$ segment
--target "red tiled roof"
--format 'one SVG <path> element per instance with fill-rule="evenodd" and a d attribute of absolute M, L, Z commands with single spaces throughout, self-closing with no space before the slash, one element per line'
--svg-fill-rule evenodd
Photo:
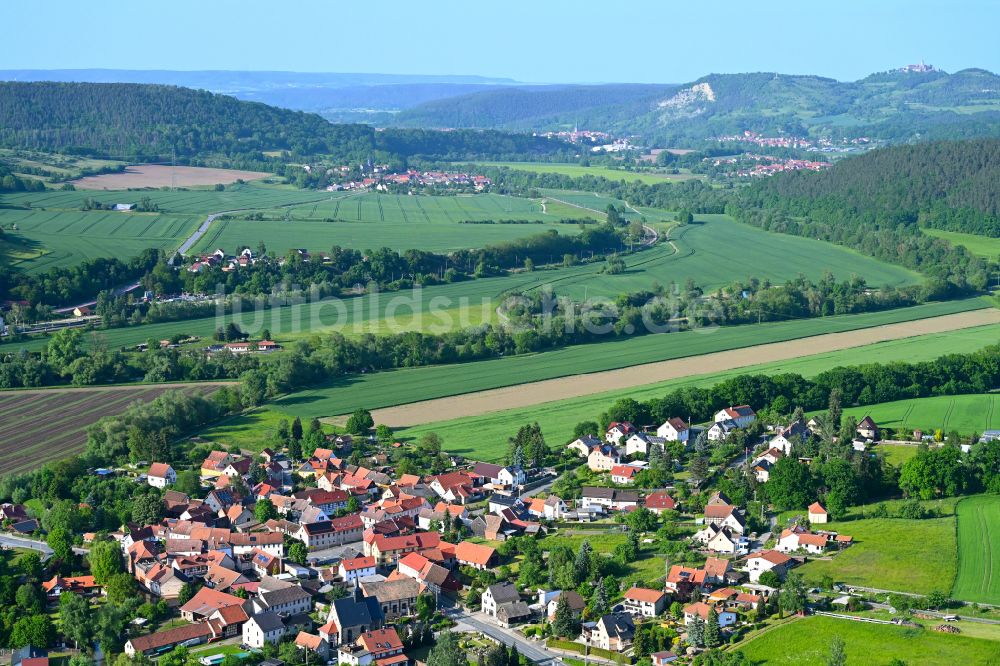
<path fill-rule="evenodd" d="M 664 595 L 663 591 L 637 587 L 633 587 L 624 594 L 625 599 L 629 599 L 654 604 L 661 600 Z"/>

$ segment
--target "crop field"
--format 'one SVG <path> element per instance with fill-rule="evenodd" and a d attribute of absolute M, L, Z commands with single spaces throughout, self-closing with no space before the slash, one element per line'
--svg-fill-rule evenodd
<path fill-rule="evenodd" d="M 173 250 L 197 228 L 201 218 L 193 215 L 99 211 L 0 210 L 0 225 L 5 226 L 5 244 L 1 246 L 11 263 L 29 272 L 36 272 L 59 266 L 70 266 L 87 259 L 112 255 L 127 258 L 138 254 L 144 249 L 153 247 L 168 251 Z"/>
<path fill-rule="evenodd" d="M 898 626 L 866 623 L 821 616 L 812 616 L 792 620 L 769 629 L 734 648 L 742 651 L 754 664 L 770 666 L 812 666 L 825 663 L 831 642 L 836 635 L 845 641 L 847 663 L 874 666 L 889 666 L 896 659 L 910 666 L 938 666 L 942 664 L 976 664 L 984 666 L 998 666 L 1000 659 L 995 641 Z"/>
<path fill-rule="evenodd" d="M 974 602 L 1000 604 L 1000 495 L 981 495 L 962 499 L 957 506 L 958 536 L 958 574 L 951 593 L 954 598 Z"/>
<path fill-rule="evenodd" d="M 904 400 L 844 409 L 844 415 L 854 416 L 859 422 L 867 414 L 883 428 L 903 428 L 907 430 L 920 429 L 928 433 L 941 428 L 945 433 L 955 430 L 964 435 L 1000 428 L 1000 394 L 969 394 L 971 395 L 941 396 Z"/>
<path fill-rule="evenodd" d="M 324 251 L 335 245 L 363 250 L 386 246 L 398 251 L 410 249 L 445 252 L 494 244 L 551 230 L 570 235 L 579 233 L 577 224 L 559 224 L 561 219 L 600 218 L 604 217 L 581 209 L 559 210 L 549 213 L 535 200 L 490 194 L 463 196 L 413 196 L 373 193 L 337 196 L 339 197 L 279 211 L 264 211 L 262 222 L 237 219 L 218 220 L 196 247 L 194 251 L 207 251 L 216 247 L 227 249 L 263 241 L 268 248 L 282 254 L 289 249 L 301 247 Z M 526 220 L 531 224 L 466 224 L 462 222 L 485 220 Z"/>
<path fill-rule="evenodd" d="M 679 181 L 702 178 L 703 176 L 686 172 L 676 174 L 649 171 L 637 172 L 630 172 L 623 169 L 615 169 L 604 166 L 585 166 L 577 164 L 561 163 L 501 162 L 479 162 L 479 166 L 505 167 L 513 170 L 537 173 L 552 173 L 576 178 L 585 176 L 600 177 L 616 181 L 623 180 L 631 182 L 637 180 L 645 184 L 653 184 L 674 181 Z"/>
<path fill-rule="evenodd" d="M 117 190 L 133 188 L 184 187 L 234 183 L 238 180 L 254 180 L 263 178 L 272 174 L 259 172 L 199 167 L 144 164 L 127 167 L 124 172 L 104 174 L 81 178 L 73 182 L 78 189 L 91 190 Z"/>
<path fill-rule="evenodd" d="M 309 416 L 333 416 L 348 413 L 359 407 L 378 408 L 511 386 L 520 386 L 533 382 L 573 376 L 572 382 L 586 381 L 576 375 L 622 369 L 649 363 L 694 357 L 769 343 L 778 343 L 832 333 L 855 331 L 891 323 L 912 321 L 924 313 L 931 317 L 946 313 L 935 305 L 881 312 L 788 322 L 718 328 L 711 334 L 697 331 L 657 334 L 561 348 L 555 350 L 466 363 L 394 370 L 343 379 L 331 386 L 288 398 L 289 403 L 309 403 Z M 828 351 L 819 344 L 812 347 L 810 340 L 796 356 L 809 355 L 809 350 Z M 864 337 L 855 335 L 859 342 L 838 339 L 841 348 L 863 344 Z M 915 325 L 906 323 L 896 337 L 910 336 Z M 707 359 L 691 361 L 692 375 L 700 367 L 707 367 Z M 721 367 L 739 367 L 740 362 L 727 356 Z M 994 311 L 986 310 L 987 315 L 995 321 Z M 881 331 L 873 333 L 877 339 L 883 339 Z M 601 392 L 602 382 L 592 392 Z M 493 408 L 503 407 L 500 401 Z"/>
<path fill-rule="evenodd" d="M 779 283 L 802 275 L 818 281 L 825 272 L 831 272 L 839 279 L 847 279 L 854 275 L 863 276 L 871 286 L 900 286 L 918 283 L 921 277 L 906 269 L 881 262 L 835 245 L 811 239 L 771 233 L 738 223 L 723 215 L 698 215 L 696 223 L 671 230 L 669 236 L 673 244 L 662 243 L 649 250 L 625 257 L 626 272 L 614 275 L 601 273 L 602 266 L 590 266 L 535 273 L 538 288 L 550 283 L 558 294 L 579 300 L 596 297 L 613 298 L 619 294 L 650 289 L 653 283 L 683 285 L 689 278 L 707 291 L 753 276 Z M 780 261 L 761 260 L 761 257 L 781 257 Z"/>
<path fill-rule="evenodd" d="M 954 245 L 964 246 L 973 254 L 994 260 L 1000 257 L 1000 238 L 994 238 L 973 234 L 940 230 L 931 228 L 924 228 L 922 233 L 947 240 Z"/>
<path fill-rule="evenodd" d="M 398 435 L 408 438 L 416 438 L 427 432 L 437 432 L 443 439 L 447 450 L 483 460 L 498 460 L 505 454 L 507 439 L 526 423 L 538 422 L 551 446 L 559 446 L 570 440 L 575 424 L 587 420 L 594 420 L 616 400 L 622 398 L 647 400 L 661 396 L 669 391 L 690 386 L 707 387 L 737 375 L 758 373 L 771 374 L 794 373 L 809 377 L 838 366 L 878 362 L 931 360 L 944 354 L 973 352 L 995 342 L 1000 334 L 1000 324 L 871 344 L 855 348 L 709 373 L 699 373 L 687 378 L 641 383 L 626 389 L 616 389 L 579 397 L 560 400 L 548 399 L 526 407 L 509 408 L 473 416 L 436 418 L 449 412 L 428 410 L 428 421 L 423 425 L 399 430 Z M 304 403 L 300 409 L 308 409 L 308 403 Z M 377 422 L 380 414 L 375 412 Z"/>
<path fill-rule="evenodd" d="M 120 413 L 136 401 L 149 401 L 169 390 L 180 389 L 191 392 L 207 393 L 218 387 L 217 383 L 119 386 L 102 388 L 27 390 L 0 392 L 0 475 L 21 472 L 37 467 L 46 462 L 62 458 L 82 450 L 86 442 L 86 428 L 104 416 Z"/>
<path fill-rule="evenodd" d="M 53 191 L 22 193 L 6 193 L 0 196 L 0 205 L 78 211 L 84 200 L 89 197 L 106 204 L 138 202 L 142 197 L 148 197 L 166 213 L 186 213 L 205 214 L 231 210 L 271 208 L 327 199 L 336 196 L 331 193 L 299 189 L 288 186 L 270 186 L 262 184 L 248 183 L 249 184 L 227 186 L 223 192 L 210 189 L 100 191 Z M 0 208 L 0 219 L 7 212 Z"/>

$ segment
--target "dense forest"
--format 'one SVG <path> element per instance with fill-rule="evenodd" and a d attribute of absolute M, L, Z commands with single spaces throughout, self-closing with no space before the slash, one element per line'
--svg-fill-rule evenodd
<path fill-rule="evenodd" d="M 333 124 L 315 114 L 294 111 L 187 88 L 144 84 L 34 83 L 0 82 L 0 146 L 137 161 L 176 160 L 183 162 L 206 157 L 225 157 L 232 166 L 261 166 L 275 161 L 264 156 L 262 151 L 286 151 L 295 156 L 329 156 L 340 161 L 361 162 L 373 159 L 405 159 L 417 156 L 445 159 L 479 157 L 505 158 L 514 155 L 542 155 L 572 150 L 564 143 L 537 137 L 486 131 L 441 132 L 398 130 L 378 132 L 366 125 Z"/>

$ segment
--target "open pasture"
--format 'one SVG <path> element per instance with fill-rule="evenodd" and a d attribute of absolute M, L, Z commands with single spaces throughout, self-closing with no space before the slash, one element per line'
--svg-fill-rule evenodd
<path fill-rule="evenodd" d="M 923 233 L 938 238 L 948 240 L 951 244 L 963 246 L 976 255 L 995 260 L 1000 256 L 1000 238 L 993 238 L 974 234 L 941 230 L 930 228 L 922 228 Z"/>
<path fill-rule="evenodd" d="M 604 218 L 589 211 L 579 210 L 545 212 L 539 201 L 492 194 L 464 196 L 412 196 L 374 193 L 335 196 L 336 197 L 278 211 L 262 211 L 264 221 L 239 220 L 239 215 L 217 221 L 196 247 L 196 251 L 207 251 L 216 247 L 227 249 L 263 241 L 268 248 L 279 253 L 298 247 L 324 251 L 335 245 L 363 250 L 387 246 L 400 252 L 409 249 L 446 252 L 500 243 L 554 229 L 562 234 L 576 234 L 580 230 L 576 224 L 560 224 L 561 219 Z M 467 224 L 466 222 L 514 220 L 530 222 L 526 224 Z"/>
<path fill-rule="evenodd" d="M 632 172 L 605 166 L 584 166 L 579 164 L 561 163 L 503 162 L 479 162 L 478 166 L 500 167 L 509 168 L 513 170 L 537 173 L 550 173 L 577 178 L 586 176 L 601 177 L 615 181 L 624 180 L 630 182 L 637 180 L 645 184 L 653 184 L 702 178 L 703 176 L 686 172 L 675 174 L 653 171 Z"/>
<path fill-rule="evenodd" d="M 258 172 L 228 169 L 148 164 L 142 164 L 128 167 L 123 172 L 89 176 L 72 181 L 76 188 L 87 190 L 119 190 L 133 188 L 184 187 L 234 183 L 238 180 L 248 181 L 264 178 L 272 174 Z"/>
<path fill-rule="evenodd" d="M 182 390 L 189 392 L 209 393 L 219 387 L 217 383 L 198 384 L 126 385 L 103 388 L 24 390 L 0 392 L 0 475 L 22 472 L 39 466 L 48 461 L 64 458 L 82 450 L 86 442 L 86 429 L 103 416 L 121 413 L 135 401 L 149 401 L 169 390 Z"/>
<path fill-rule="evenodd" d="M 995 666 L 1000 663 L 1000 658 L 995 641 L 941 633 L 923 629 L 860 622 L 820 616 L 793 619 L 770 628 L 734 648 L 743 652 L 754 664 L 770 666 L 811 666 L 826 663 L 831 641 L 837 636 L 844 640 L 847 663 L 874 666 L 890 666 L 894 663 L 904 663 L 910 666 L 939 666 L 943 664 L 979 664 L 983 666 Z"/>

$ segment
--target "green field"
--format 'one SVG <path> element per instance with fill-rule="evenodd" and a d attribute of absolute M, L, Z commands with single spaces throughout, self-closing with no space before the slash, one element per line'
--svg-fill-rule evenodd
<path fill-rule="evenodd" d="M 995 666 L 1000 663 L 1000 652 L 995 641 L 896 626 L 865 623 L 820 616 L 814 616 L 793 620 L 770 629 L 735 648 L 741 650 L 753 663 L 771 666 L 812 666 L 825 663 L 831 640 L 837 635 L 846 642 L 847 664 L 863 664 L 867 666 L 888 666 L 893 659 L 901 659 L 908 666 L 939 666 L 943 664 L 975 664 L 979 666 Z"/>
<path fill-rule="evenodd" d="M 416 248 L 441 253 L 499 243 L 552 230 L 571 235 L 580 230 L 576 224 L 559 224 L 560 219 L 603 218 L 603 214 L 596 214 L 578 209 L 544 211 L 537 200 L 490 194 L 451 196 L 413 196 L 375 193 L 338 195 L 334 198 L 276 211 L 263 211 L 264 221 L 218 220 L 193 251 L 209 251 L 217 247 L 229 250 L 262 241 L 273 251 L 282 254 L 291 248 L 305 247 L 315 250 L 326 250 L 335 245 L 360 249 L 387 247 L 400 251 Z M 529 220 L 534 224 L 462 224 L 463 221 Z"/>
<path fill-rule="evenodd" d="M 539 173 L 550 173 L 577 178 L 586 176 L 601 177 L 616 181 L 625 180 L 629 182 L 637 180 L 645 184 L 653 184 L 672 181 L 680 181 L 700 178 L 704 176 L 684 172 L 677 174 L 647 171 L 641 172 L 630 172 L 623 169 L 615 169 L 604 166 L 583 166 L 578 164 L 560 163 L 500 162 L 478 162 L 478 166 L 504 167 L 520 171 Z"/>
<path fill-rule="evenodd" d="M 882 589 L 924 594 L 936 591 L 949 592 L 956 578 L 958 557 L 955 530 L 955 518 L 953 514 L 944 517 L 918 520 L 890 518 L 850 520 L 830 523 L 824 527 L 854 537 L 854 544 L 827 559 L 812 559 L 797 569 L 808 580 L 818 582 L 827 574 L 836 582 Z M 942 513 L 951 513 L 953 504 L 943 504 Z"/>
<path fill-rule="evenodd" d="M 168 252 L 176 249 L 199 225 L 201 218 L 190 214 L 129 213 L 108 211 L 0 210 L 0 223 L 5 229 L 5 241 L 0 247 L 14 266 L 21 266 L 29 272 L 43 271 L 58 266 L 70 266 L 87 259 L 112 256 L 127 258 L 137 255 L 147 248 L 157 248 Z M 16 231 L 11 231 L 12 225 L 16 225 Z"/>
<path fill-rule="evenodd" d="M 932 433 L 939 428 L 946 433 L 955 430 L 964 435 L 1000 428 L 1000 394 L 970 394 L 968 395 L 945 396 L 911 399 L 844 409 L 845 416 L 853 416 L 859 421 L 869 415 L 882 428 L 903 428 L 907 430 L 919 429 Z"/>
<path fill-rule="evenodd" d="M 973 234 L 940 230 L 931 228 L 922 228 L 923 233 L 938 238 L 947 240 L 954 245 L 964 246 L 973 254 L 995 260 L 1000 256 L 1000 238 L 994 238 Z"/>
<path fill-rule="evenodd" d="M 331 416 L 348 413 L 358 407 L 376 408 L 572 375 L 622 368 L 646 363 L 699 355 L 720 351 L 918 319 L 982 307 L 983 301 L 972 299 L 923 305 L 882 312 L 718 328 L 709 334 L 698 330 L 611 340 L 604 342 L 566 347 L 556 350 L 467 363 L 393 370 L 340 379 L 330 386 L 296 393 L 280 401 L 279 408 L 304 416 Z"/>
<path fill-rule="evenodd" d="M 403 437 L 417 437 L 425 432 L 434 431 L 441 435 L 449 451 L 484 460 L 496 460 L 504 455 L 507 440 L 524 423 L 539 422 L 550 444 L 557 446 L 569 440 L 574 426 L 581 421 L 595 419 L 617 399 L 627 397 L 642 401 L 658 397 L 669 391 L 687 386 L 707 387 L 739 374 L 762 373 L 771 374 L 794 373 L 809 377 L 834 367 L 877 362 L 905 361 L 910 362 L 931 360 L 947 353 L 968 353 L 995 343 L 1000 335 L 1000 324 L 938 334 L 930 334 L 794 359 L 635 387 L 626 391 L 613 391 L 575 398 L 544 403 L 524 408 L 508 409 L 474 417 L 440 420 L 429 424 L 400 431 Z"/>
<path fill-rule="evenodd" d="M 982 495 L 964 499 L 957 505 L 958 563 L 958 572 L 952 592 L 952 597 L 967 601 L 1000 604 L 1000 497 L 993 495 Z"/>

